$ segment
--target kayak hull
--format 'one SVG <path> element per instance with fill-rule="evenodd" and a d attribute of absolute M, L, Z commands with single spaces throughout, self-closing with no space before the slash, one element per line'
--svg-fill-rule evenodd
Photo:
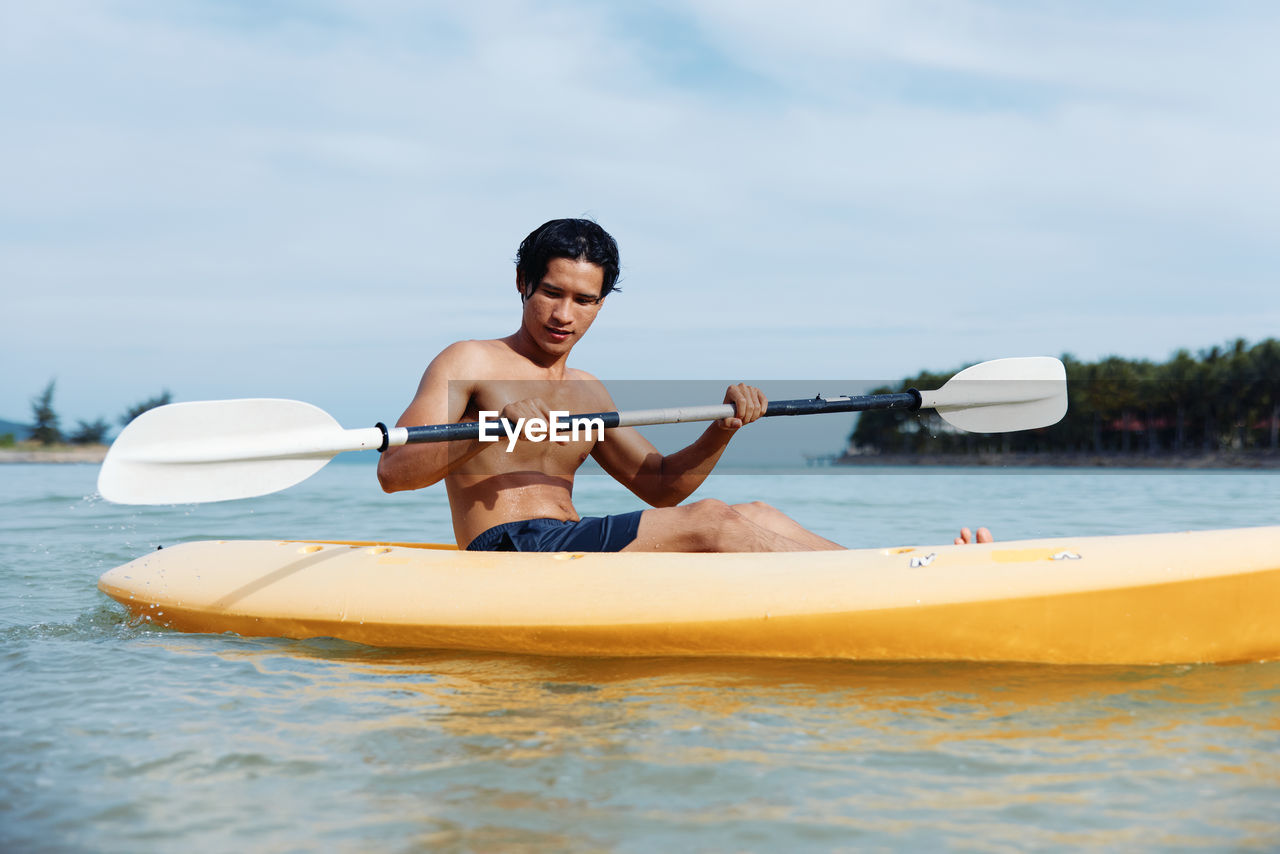
<path fill-rule="evenodd" d="M 785 554 L 530 554 L 469 552 L 427 544 L 273 541 L 191 542 L 157 551 L 103 574 L 98 587 L 139 618 L 184 631 L 295 638 L 332 637 L 379 647 L 455 649 L 571 656 L 719 656 L 891 660 L 1017 661 L 1062 664 L 1148 664 L 1252 661 L 1280 659 L 1280 527 L 1233 530 Z"/>

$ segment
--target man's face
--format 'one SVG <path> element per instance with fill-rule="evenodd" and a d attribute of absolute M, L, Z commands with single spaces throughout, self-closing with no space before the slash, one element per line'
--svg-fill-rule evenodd
<path fill-rule="evenodd" d="M 541 281 L 524 300 L 523 325 L 535 343 L 546 352 L 559 355 L 568 352 L 591 326 L 602 305 L 603 268 L 589 262 L 555 257 L 548 264 L 546 272 Z"/>

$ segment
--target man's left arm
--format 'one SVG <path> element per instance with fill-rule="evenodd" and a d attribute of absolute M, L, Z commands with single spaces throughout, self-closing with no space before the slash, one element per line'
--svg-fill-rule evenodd
<path fill-rule="evenodd" d="M 737 430 L 762 416 L 767 406 L 767 397 L 757 388 L 738 383 L 726 391 L 724 402 L 734 404 L 735 416 L 712 423 L 696 441 L 676 452 L 664 456 L 634 428 L 616 428 L 607 432 L 604 441 L 597 442 L 592 454 L 601 467 L 645 502 L 656 507 L 674 506 L 692 494 L 712 471 Z"/>

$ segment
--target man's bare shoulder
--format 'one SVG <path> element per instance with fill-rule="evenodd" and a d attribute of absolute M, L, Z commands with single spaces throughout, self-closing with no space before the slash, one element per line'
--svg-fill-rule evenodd
<path fill-rule="evenodd" d="M 440 352 L 431 363 L 431 367 L 453 374 L 461 372 L 476 376 L 482 375 L 486 368 L 492 368 L 510 359 L 512 355 L 510 347 L 501 339 L 479 340 L 475 338 L 452 343 Z"/>

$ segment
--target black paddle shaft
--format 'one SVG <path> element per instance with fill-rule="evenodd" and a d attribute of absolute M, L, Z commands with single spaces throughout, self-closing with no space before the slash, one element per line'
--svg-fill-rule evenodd
<path fill-rule="evenodd" d="M 866 395 L 832 398 L 817 397 L 810 399 L 804 399 L 769 402 L 764 417 L 804 415 L 860 411 L 889 410 L 895 409 L 913 411 L 919 409 L 922 399 L 920 392 L 910 388 L 907 392 L 890 394 Z"/>

